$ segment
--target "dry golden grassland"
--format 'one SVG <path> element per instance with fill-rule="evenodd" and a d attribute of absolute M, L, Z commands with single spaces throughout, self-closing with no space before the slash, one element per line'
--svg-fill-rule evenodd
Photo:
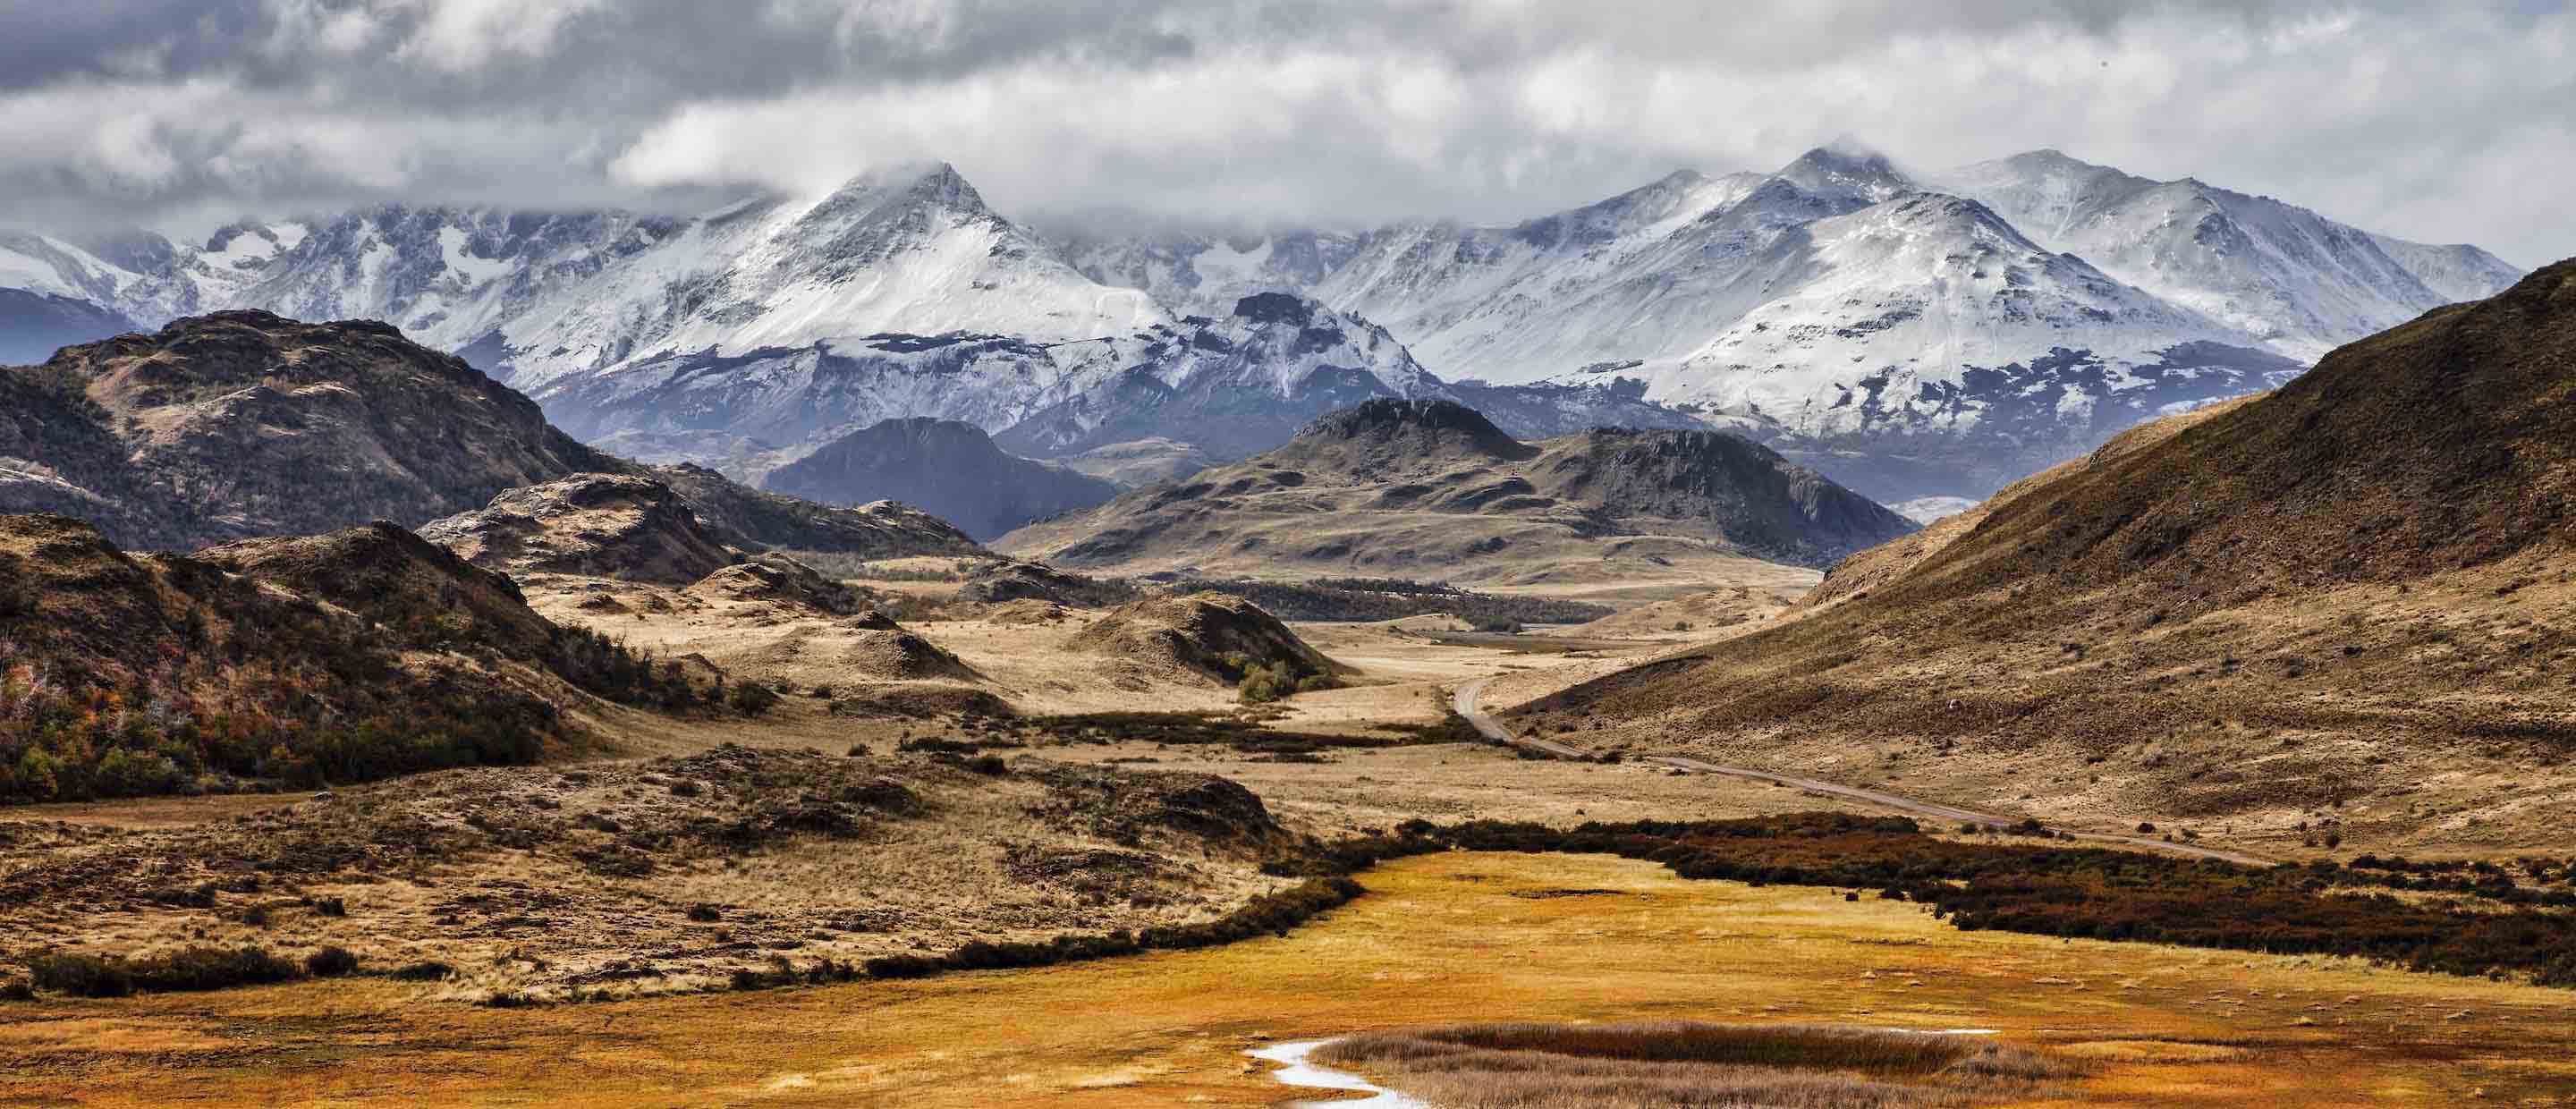
<path fill-rule="evenodd" d="M 505 1012 L 429 1002 L 420 987 L 359 980 L 114 1001 L 13 1006 L 0 1028 L 0 1100 L 109 1106 L 173 1103 L 839 1105 L 920 1106 L 1274 1104 L 1286 1093 L 1241 1052 L 1264 1041 L 1500 1019 L 1560 1022 L 1663 1020 L 1994 1029 L 1997 1042 L 2084 1061 L 2088 1072 L 2042 1104 L 2181 1106 L 2540 1103 L 2576 1095 L 2576 1019 L 2564 992 L 2375 969 L 2348 961 L 2243 955 L 1954 930 L 1909 905 L 1807 889 L 1679 880 L 1652 864 L 1599 857 L 1450 853 L 1396 862 L 1363 876 L 1374 893 L 1280 939 L 1035 970 Z"/>

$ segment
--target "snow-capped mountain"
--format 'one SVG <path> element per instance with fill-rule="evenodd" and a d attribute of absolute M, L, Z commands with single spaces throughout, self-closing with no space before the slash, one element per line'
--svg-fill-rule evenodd
<path fill-rule="evenodd" d="M 1771 172 L 1709 177 L 1686 171 L 1594 205 L 1505 227 L 1408 222 L 1357 234 L 1073 240 L 1067 249 L 1086 274 L 1188 304 L 1229 275 L 1293 242 L 1330 241 L 1340 265 L 1256 266 L 1251 278 L 1304 288 L 1325 304 L 1381 323 L 1435 374 L 1500 383 L 1636 382 L 1642 401 L 1734 425 L 1881 498 L 1984 494 L 2015 477 L 2088 449 L 2136 419 L 2279 383 L 2331 348 L 2450 302 L 2492 295 L 2520 272 L 2474 246 L 2433 247 L 2372 235 L 2284 203 L 2192 182 L 2155 182 L 2044 151 L 1918 178 L 1847 138 Z"/>
<path fill-rule="evenodd" d="M 2048 249 L 2076 253 L 2109 274 L 2241 330 L 2278 352 L 2310 361 L 2333 347 L 2404 321 L 2445 303 L 2493 295 L 2520 273 L 2474 247 L 2435 247 L 2379 237 L 2275 199 L 2234 192 L 2190 178 L 2159 182 L 2043 150 L 1934 175 L 1933 186 L 1984 201 Z"/>
<path fill-rule="evenodd" d="M 1976 494 L 2083 450 L 2136 419 L 2283 381 L 2329 347 L 2507 284 L 2519 271 L 2473 246 L 2427 246 L 2370 234 L 2282 202 L 2186 180 L 2160 183 L 2045 151 L 1918 177 L 1850 140 L 1811 151 L 1773 173 L 1675 174 L 1599 203 L 1503 227 L 1425 220 L 1364 231 L 1237 232 L 1106 224 L 1045 237 L 994 212 L 951 166 L 933 164 L 867 174 L 822 197 L 757 196 L 692 218 L 616 212 L 546 214 L 395 206 L 282 223 L 241 223 L 192 248 L 140 236 L 81 244 L 31 234 L 0 239 L 0 353 L 27 362 L 63 343 L 221 307 L 256 307 L 303 319 L 382 318 L 536 396 L 562 427 L 649 457 L 703 461 L 747 473 L 789 461 L 836 435 L 889 418 L 930 416 L 972 423 L 1014 450 L 1051 455 L 1161 436 L 1231 459 L 1275 445 L 1313 414 L 1366 397 L 1442 397 L 1481 407 L 1515 434 L 1547 436 L 1602 423 L 1724 427 L 1755 436 L 1880 498 Z"/>
<path fill-rule="evenodd" d="M 118 291 L 131 276 L 114 265 L 71 243 L 23 232 L 0 232 L 0 364 L 42 363 L 56 349 L 132 329 L 137 325 L 116 308 Z"/>

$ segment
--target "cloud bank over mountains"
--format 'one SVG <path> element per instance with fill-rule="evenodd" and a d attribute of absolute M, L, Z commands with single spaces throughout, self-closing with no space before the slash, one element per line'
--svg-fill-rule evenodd
<path fill-rule="evenodd" d="M 1844 130 L 1928 169 L 2045 146 L 2154 176 L 2195 175 L 2309 204 L 2330 216 L 2422 241 L 2476 241 L 2525 266 L 2576 253 L 2576 213 L 2557 201 L 2576 164 L 2576 18 L 2562 0 L 2445 5 L 2322 2 L 2003 5 L 1837 0 L 1758 11 L 1680 1 L 1342 4 L 1307 0 L 779 0 L 713 5 L 679 0 L 108 0 L 0 12 L 0 177 L 14 224 L 179 227 L 387 200 L 562 209 L 611 204 L 686 209 L 747 185 L 818 191 L 871 166 L 924 157 L 955 162 L 1005 211 L 1138 210 L 1164 216 L 1360 224 L 1421 214 L 1504 220 L 1581 203 L 1685 165 L 1715 171 L 1772 166 Z"/>

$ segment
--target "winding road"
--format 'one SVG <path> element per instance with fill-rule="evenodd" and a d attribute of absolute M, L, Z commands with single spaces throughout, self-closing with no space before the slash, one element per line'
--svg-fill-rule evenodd
<path fill-rule="evenodd" d="M 1767 782 L 1947 822 L 1964 822 L 2007 827 L 2020 823 L 2020 819 L 1800 776 L 1717 764 L 1694 758 L 1674 756 L 1641 756 L 1634 759 L 1690 772 Z M 1545 738 L 1517 736 L 1479 706 L 1482 694 L 1492 677 L 1469 680 L 1455 688 L 1453 708 L 1483 735 L 1497 743 L 1560 758 L 1594 759 L 1596 752 Z M 2258 867 L 2275 866 L 2276 860 L 2218 848 L 2170 842 L 2144 836 L 2079 831 L 2060 834 L 2079 841 L 2160 852 Z"/>

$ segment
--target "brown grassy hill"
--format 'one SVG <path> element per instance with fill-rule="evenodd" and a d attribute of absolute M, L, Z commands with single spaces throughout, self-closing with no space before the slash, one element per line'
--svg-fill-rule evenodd
<path fill-rule="evenodd" d="M 580 699 L 572 686 L 627 700 L 667 701 L 664 680 L 652 667 L 593 633 L 556 627 L 529 612 L 508 580 L 476 570 L 389 524 L 304 540 L 259 541 L 215 549 L 199 557 L 126 554 L 86 523 L 59 516 L 0 516 L 0 802 L 159 793 L 221 785 L 230 780 L 351 781 L 447 765 L 527 762 L 576 738 L 560 707 Z"/>
<path fill-rule="evenodd" d="M 1324 685 L 1348 670 L 1313 648 L 1282 623 L 1247 599 L 1219 593 L 1197 593 L 1184 596 L 1154 596 L 1112 610 L 1074 636 L 1071 647 L 1124 661 L 1186 671 L 1229 684 L 1246 683 L 1248 700 L 1270 700 L 1306 685 Z"/>
<path fill-rule="evenodd" d="M 1693 568 L 1751 558 L 1819 565 L 1914 530 L 1912 523 L 1751 442 L 1716 432 L 1603 429 L 1532 443 L 1517 442 L 1474 411 L 1451 403 L 1377 400 L 1321 418 L 1280 449 L 1016 531 L 993 544 L 1001 550 L 1070 567 L 1134 573 L 1360 573 L 1445 578 L 1453 581 L 1530 583 L 1576 572 L 1606 581 L 1688 578 Z"/>
<path fill-rule="evenodd" d="M 2160 422 L 2008 490 L 1971 513 L 1847 562 L 1828 577 L 1803 620 L 1571 689 L 1530 706 L 1524 717 L 1549 726 L 1591 718 L 1628 743 L 1917 783 L 1919 789 L 2072 819 L 2214 821 L 2293 842 L 2334 836 L 2406 845 L 2499 845 L 2544 839 L 2571 814 L 2566 765 L 2576 753 L 2576 589 L 2568 495 L 2576 468 L 2576 263 L 2559 263 L 2489 301 L 2447 308 L 2332 353 L 2309 375 L 2267 396 Z"/>

